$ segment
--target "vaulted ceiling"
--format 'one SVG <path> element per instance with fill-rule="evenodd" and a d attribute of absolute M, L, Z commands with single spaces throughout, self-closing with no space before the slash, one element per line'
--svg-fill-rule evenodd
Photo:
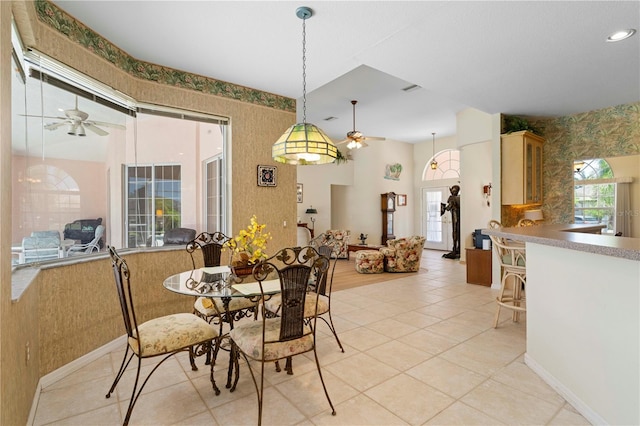
<path fill-rule="evenodd" d="M 489 113 L 544 116 L 566 115 L 640 101 L 640 35 L 613 44 L 605 41 L 615 30 L 640 27 L 640 1 L 311 1 L 307 2 L 271 1 L 54 1 L 55 4 L 135 58 L 297 99 L 302 97 L 302 20 L 295 15 L 297 6 L 311 6 L 315 15 L 306 21 L 306 121 L 316 124 L 337 141 L 353 129 L 351 100 L 358 100 L 356 126 L 363 134 L 413 143 L 430 140 L 433 131 L 437 137 L 455 135 L 456 113 L 470 107 Z M 401 89 L 415 84 L 419 89 L 406 92 Z M 299 101 L 299 120 L 303 115 Z"/>

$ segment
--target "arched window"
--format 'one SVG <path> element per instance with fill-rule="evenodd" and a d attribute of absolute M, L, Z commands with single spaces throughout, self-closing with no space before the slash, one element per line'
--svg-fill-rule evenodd
<path fill-rule="evenodd" d="M 48 164 L 37 164 L 27 168 L 25 176 L 17 182 L 23 187 L 23 197 L 19 205 L 20 213 L 19 217 L 22 222 L 21 227 L 28 230 L 39 230 L 64 229 L 65 224 L 75 218 L 80 210 L 80 200 L 81 196 L 78 184 L 64 169 Z"/>
<path fill-rule="evenodd" d="M 452 179 L 460 179 L 460 150 L 445 150 L 438 153 L 426 163 L 423 173 L 422 180 L 425 181 L 429 180 Z M 431 163 L 434 158 L 437 163 L 437 168 L 432 170 Z"/>

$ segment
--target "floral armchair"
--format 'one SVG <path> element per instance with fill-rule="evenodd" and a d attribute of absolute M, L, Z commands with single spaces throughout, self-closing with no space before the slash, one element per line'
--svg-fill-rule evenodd
<path fill-rule="evenodd" d="M 333 251 L 332 258 L 347 259 L 348 257 L 348 246 L 350 235 L 350 230 L 328 230 L 316 238 L 315 237 L 313 242 L 319 245 L 328 245 L 333 246 Z"/>
<path fill-rule="evenodd" d="M 380 252 L 384 255 L 385 267 L 385 272 L 417 272 L 420 267 L 420 262 L 426 237 L 420 236 L 413 236 L 406 238 L 400 238 L 387 241 L 387 247 L 380 248 Z"/>

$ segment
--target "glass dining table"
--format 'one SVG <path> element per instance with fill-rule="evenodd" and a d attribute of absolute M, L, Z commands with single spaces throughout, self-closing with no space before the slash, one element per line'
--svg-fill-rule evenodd
<path fill-rule="evenodd" d="M 232 299 L 242 297 L 257 302 L 262 296 L 259 282 L 251 282 L 247 283 L 237 282 L 238 278 L 234 275 L 228 266 L 217 266 L 215 267 L 204 267 L 186 271 L 170 276 L 164 280 L 163 285 L 167 290 L 184 295 L 198 297 L 204 297 L 212 299 L 220 299 L 226 312 L 227 321 L 233 330 L 233 317 L 229 310 L 229 305 Z M 267 297 L 280 292 L 280 284 L 278 279 L 262 281 L 262 288 L 265 296 Z M 231 352 L 226 387 L 233 391 L 237 382 L 237 377 L 232 387 L 233 364 L 234 354 Z M 229 337 L 225 335 L 220 337 Z"/>

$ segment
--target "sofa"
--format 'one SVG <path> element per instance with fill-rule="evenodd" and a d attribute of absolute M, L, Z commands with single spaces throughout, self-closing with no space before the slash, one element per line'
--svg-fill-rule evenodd
<path fill-rule="evenodd" d="M 75 220 L 74 222 L 66 224 L 63 233 L 64 239 L 76 240 L 83 244 L 88 244 L 93 240 L 97 226 L 102 224 L 102 218 L 95 219 L 85 219 Z M 99 245 L 101 249 L 104 243 L 100 239 Z"/>
<path fill-rule="evenodd" d="M 196 238 L 196 230 L 191 228 L 175 228 L 165 231 L 163 238 L 163 245 L 185 245 Z"/>
<path fill-rule="evenodd" d="M 425 237 L 421 236 L 410 236 L 387 241 L 387 247 L 380 248 L 380 252 L 384 255 L 385 272 L 417 272 L 420 267 L 420 263 L 425 241 Z"/>
<path fill-rule="evenodd" d="M 19 263 L 25 263 L 36 262 L 60 258 L 61 257 L 60 247 L 61 241 L 59 231 L 33 231 L 29 237 L 24 237 L 22 241 L 22 252 L 19 258 Z"/>

